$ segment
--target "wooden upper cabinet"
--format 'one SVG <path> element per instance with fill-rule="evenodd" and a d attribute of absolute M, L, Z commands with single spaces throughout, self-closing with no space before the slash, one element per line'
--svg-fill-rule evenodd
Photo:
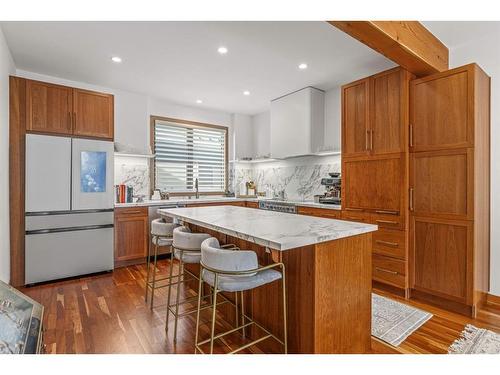
<path fill-rule="evenodd" d="M 113 95 L 78 89 L 74 89 L 73 94 L 74 126 L 74 135 L 113 139 L 114 131 L 114 99 Z"/>
<path fill-rule="evenodd" d="M 343 86 L 342 89 L 342 109 L 343 113 L 342 120 L 342 152 L 343 156 L 354 156 L 367 154 L 369 151 L 369 143 L 368 145 L 369 136 L 369 79 L 365 79 Z"/>
<path fill-rule="evenodd" d="M 472 65 L 466 66 L 420 79 L 411 82 L 411 99 L 410 140 L 411 151 L 422 151 L 449 148 L 473 147 L 473 137 L 474 111 L 472 97 L 474 83 Z"/>
<path fill-rule="evenodd" d="M 371 110 L 369 148 L 373 154 L 381 154 L 395 152 L 403 152 L 405 148 L 405 125 L 403 113 L 402 113 L 405 108 L 404 98 L 408 95 L 403 95 L 402 84 L 405 71 L 401 69 L 392 69 L 392 70 L 376 75 L 371 78 Z"/>
<path fill-rule="evenodd" d="M 68 134 L 72 134 L 72 89 L 68 87 L 41 82 L 28 80 L 26 82 L 26 91 L 27 117 L 26 126 L 28 131 L 47 133 Z"/>
<path fill-rule="evenodd" d="M 397 214 L 400 212 L 402 199 L 401 190 L 404 166 L 402 158 L 397 157 L 382 159 L 352 160 L 343 162 L 343 198 L 342 205 L 344 209 L 357 209 L 380 210 L 388 211 Z"/>
<path fill-rule="evenodd" d="M 26 111 L 27 115 L 26 130 L 30 132 L 34 132 L 107 139 L 112 140 L 114 136 L 114 99 L 113 95 L 68 87 L 39 81 L 26 80 Z"/>

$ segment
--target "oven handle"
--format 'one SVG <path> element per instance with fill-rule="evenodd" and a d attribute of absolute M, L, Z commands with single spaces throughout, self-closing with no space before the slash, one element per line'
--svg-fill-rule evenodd
<path fill-rule="evenodd" d="M 102 229 L 113 228 L 115 224 L 104 224 L 102 225 L 77 226 L 73 227 L 63 227 L 59 228 L 45 229 L 29 230 L 25 232 L 26 235 L 47 234 L 52 233 L 69 232 L 76 231 L 91 230 Z"/>

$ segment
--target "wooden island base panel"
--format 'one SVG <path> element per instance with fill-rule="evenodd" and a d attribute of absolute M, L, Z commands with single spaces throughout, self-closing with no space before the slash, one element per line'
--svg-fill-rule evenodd
<path fill-rule="evenodd" d="M 308 228 L 325 225 L 351 226 L 360 224 L 311 217 L 236 207 L 227 208 L 225 213 L 212 211 L 222 209 L 222 207 L 211 208 L 206 207 L 194 209 L 188 208 L 158 210 L 161 215 L 178 217 L 194 232 L 208 233 L 219 240 L 222 244 L 235 244 L 238 248 L 256 251 L 261 266 L 281 261 L 285 266 L 287 297 L 288 353 L 369 353 L 371 349 L 371 255 L 372 225 L 361 226 L 367 230 L 344 237 L 345 233 L 338 235 L 338 239 L 323 242 L 317 241 L 307 245 L 297 247 L 289 246 L 285 237 L 275 236 L 271 246 L 263 246 L 264 237 L 258 237 L 259 230 L 257 225 L 254 235 L 246 234 L 232 235 L 228 233 L 238 231 L 237 224 L 225 224 L 207 220 L 213 213 L 220 217 L 230 217 L 234 215 L 255 215 L 265 221 L 271 219 L 276 220 L 275 228 L 280 228 L 279 220 L 285 220 L 290 225 L 294 225 L 287 220 L 304 220 L 301 231 L 309 235 Z M 244 303 L 247 315 L 281 339 L 283 338 L 283 324 L 281 298 L 281 282 L 275 282 L 250 291 L 246 291 Z M 282 347 L 273 340 L 267 340 L 258 345 L 265 352 L 282 352 Z M 231 305 L 221 306 L 221 313 L 227 321 L 232 322 L 234 315 L 234 309 Z M 185 265 L 194 274 L 199 274 L 199 265 Z M 254 338 L 262 337 L 262 333 L 256 329 L 249 334 Z M 339 233 L 347 229 L 333 228 Z M 232 294 L 226 294 L 229 299 L 234 300 Z M 200 223 L 206 219 L 207 225 Z M 189 287 L 196 288 L 193 282 Z M 249 220 L 249 216 L 242 219 Z"/>
<path fill-rule="evenodd" d="M 188 224 L 192 231 L 207 233 L 215 237 L 222 243 L 234 244 L 243 249 L 254 250 L 257 254 L 261 265 L 277 262 L 284 262 L 286 271 L 288 338 L 288 353 L 370 353 L 371 346 L 371 233 L 341 239 L 284 251 L 270 250 L 256 244 L 195 225 Z M 283 338 L 282 322 L 281 287 L 279 281 L 245 293 L 245 305 L 250 316 L 280 338 Z M 269 339 L 261 345 L 264 352 L 268 344 L 272 352 L 280 352 L 281 348 Z M 233 308 L 222 309 L 225 320 L 232 322 L 234 315 Z M 185 267 L 194 273 L 199 274 L 199 266 L 191 264 Z M 227 294 L 228 298 L 234 301 L 232 294 Z M 255 332 L 256 338 L 261 332 Z"/>

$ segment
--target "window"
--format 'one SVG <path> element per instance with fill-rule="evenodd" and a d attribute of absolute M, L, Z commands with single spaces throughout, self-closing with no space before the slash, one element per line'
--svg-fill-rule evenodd
<path fill-rule="evenodd" d="M 195 191 L 195 180 L 198 179 L 199 191 L 203 193 L 223 193 L 226 189 L 227 161 L 227 128 L 219 126 L 162 118 L 152 117 L 152 134 L 154 138 L 153 149 L 155 154 L 154 163 L 154 188 L 173 193 L 190 193 Z"/>

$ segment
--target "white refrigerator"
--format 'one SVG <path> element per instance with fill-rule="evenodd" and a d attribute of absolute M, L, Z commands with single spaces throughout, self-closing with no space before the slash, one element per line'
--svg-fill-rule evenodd
<path fill-rule="evenodd" d="M 111 270 L 113 269 L 114 214 L 113 161 L 114 148 L 113 142 L 53 136 L 26 134 L 25 202 L 25 283 L 29 284 Z"/>

